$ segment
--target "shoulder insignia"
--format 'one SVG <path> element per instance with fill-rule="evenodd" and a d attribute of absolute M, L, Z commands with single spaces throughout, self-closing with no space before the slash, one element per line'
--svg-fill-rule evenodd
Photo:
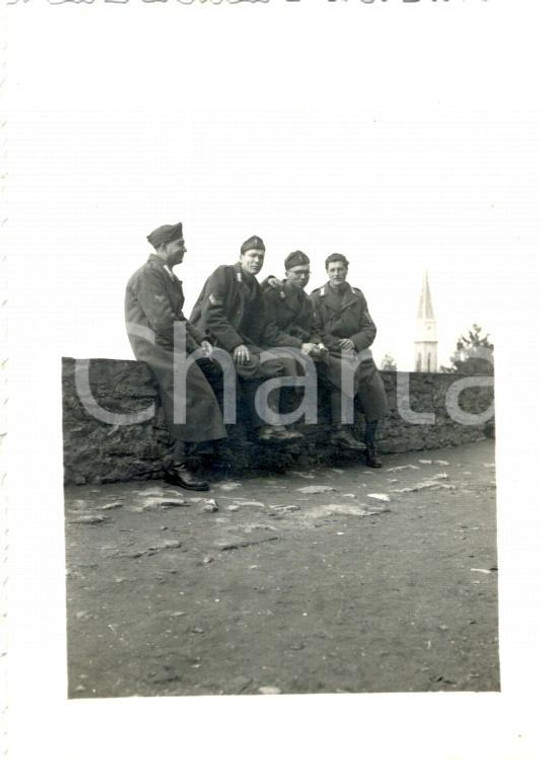
<path fill-rule="evenodd" d="M 236 278 L 238 282 L 242 282 L 242 275 L 240 271 L 239 271 L 237 272 L 236 273 Z"/>

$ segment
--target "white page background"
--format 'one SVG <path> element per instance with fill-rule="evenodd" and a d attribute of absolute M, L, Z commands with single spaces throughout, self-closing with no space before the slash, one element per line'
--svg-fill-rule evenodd
<path fill-rule="evenodd" d="M 538 5 L 530 0 L 421 0 L 417 3 L 306 0 L 232 4 L 145 4 L 141 2 L 50 5 L 34 0 L 3 9 L 7 24 L 8 223 L 3 234 L 8 254 L 10 342 L 9 595 L 10 603 L 9 744 L 13 757 L 149 757 L 167 751 L 179 756 L 297 757 L 538 758 L 537 692 L 540 679 L 539 498 L 537 485 L 540 154 Z M 312 287 L 323 283 L 323 259 L 335 249 L 351 260 L 350 280 L 365 291 L 377 326 L 376 359 L 390 352 L 404 370 L 412 369 L 412 332 L 423 269 L 428 268 L 440 336 L 439 363 L 446 364 L 458 335 L 476 321 L 490 332 L 496 344 L 500 599 L 502 694 L 451 694 L 236 697 L 66 701 L 60 356 L 130 358 L 122 314 L 124 282 L 149 253 L 145 237 L 157 224 L 183 220 L 189 253 L 177 273 L 185 282 L 188 309 L 214 265 L 235 261 L 241 241 L 259 233 L 268 245 L 264 274 L 281 272 L 284 255 L 299 247 L 312 257 Z"/>

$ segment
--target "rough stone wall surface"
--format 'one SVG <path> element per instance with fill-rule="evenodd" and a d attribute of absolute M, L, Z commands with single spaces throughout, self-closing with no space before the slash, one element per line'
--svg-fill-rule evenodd
<path fill-rule="evenodd" d="M 171 461 L 172 443 L 165 425 L 156 382 L 147 366 L 137 361 L 104 359 L 78 360 L 64 357 L 62 366 L 64 454 L 65 482 L 70 484 L 101 483 L 160 477 Z M 439 448 L 458 445 L 483 438 L 487 431 L 486 422 L 465 426 L 451 417 L 446 399 L 449 387 L 459 379 L 457 375 L 438 374 L 381 372 L 391 411 L 379 427 L 378 446 L 382 453 L 390 453 Z M 355 453 L 339 452 L 329 445 L 329 423 L 324 393 L 320 401 L 319 423 L 315 425 L 298 425 L 305 437 L 301 444 L 290 445 L 286 448 L 258 444 L 248 439 L 241 425 L 228 426 L 228 439 L 216 465 L 237 471 L 266 468 L 272 469 L 342 461 L 359 456 Z M 474 386 L 463 390 L 459 397 L 460 409 L 470 414 L 482 414 L 493 403 L 493 387 Z M 148 409 L 152 404 L 156 412 L 145 421 L 135 424 L 118 424 L 120 418 L 113 417 Z M 412 413 L 431 414 L 435 417 L 429 424 L 417 424 L 410 418 Z M 103 417 L 102 409 L 113 414 L 111 421 L 98 420 L 89 409 L 93 403 L 99 405 L 98 414 Z M 362 414 L 356 413 L 356 426 L 362 435 Z M 83 388 L 87 377 L 91 394 Z"/>

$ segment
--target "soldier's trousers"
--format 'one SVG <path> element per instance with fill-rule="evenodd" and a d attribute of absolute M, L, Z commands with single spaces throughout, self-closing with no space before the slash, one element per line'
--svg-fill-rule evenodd
<path fill-rule="evenodd" d="M 261 383 L 270 378 L 283 376 L 286 371 L 284 365 L 279 359 L 271 358 L 264 361 L 260 361 L 261 348 L 248 344 L 251 355 L 249 362 L 243 365 L 234 364 L 238 379 L 238 395 L 237 408 L 240 420 L 249 428 L 255 429 L 268 423 L 261 417 L 256 407 L 256 395 Z M 276 396 L 271 392 L 268 398 L 268 405 L 271 410 L 276 412 Z"/>

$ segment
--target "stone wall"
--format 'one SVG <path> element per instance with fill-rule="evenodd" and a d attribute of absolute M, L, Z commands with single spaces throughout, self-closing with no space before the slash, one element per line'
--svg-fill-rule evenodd
<path fill-rule="evenodd" d="M 62 365 L 64 452 L 65 482 L 71 484 L 99 483 L 159 477 L 171 461 L 171 442 L 165 426 L 156 384 L 147 366 L 136 361 L 103 359 L 79 360 L 64 357 Z M 380 426 L 378 441 L 382 453 L 441 448 L 478 440 L 484 437 L 491 426 L 483 422 L 473 425 L 463 425 L 450 416 L 446 396 L 451 385 L 459 379 L 457 375 L 382 372 L 391 412 Z M 340 462 L 360 457 L 356 452 L 338 452 L 328 445 L 329 422 L 326 416 L 327 407 L 323 397 L 320 404 L 320 422 L 316 425 L 299 425 L 306 438 L 302 442 L 280 447 L 259 444 L 247 439 L 241 425 L 229 426 L 227 446 L 214 466 L 227 468 L 230 472 L 250 469 L 300 467 L 319 463 Z M 471 414 L 479 414 L 490 408 L 493 398 L 493 388 L 476 386 L 463 390 L 459 395 L 460 409 Z M 155 413 L 145 421 L 134 424 L 118 424 L 114 417 L 146 409 L 155 404 Z M 434 421 L 429 424 L 415 424 L 408 409 L 417 414 L 434 414 Z M 91 411 L 93 403 L 95 413 L 104 418 L 103 410 L 113 414 L 110 422 L 97 419 Z M 357 414 L 356 426 L 362 428 L 362 415 Z M 84 388 L 86 377 L 90 387 Z"/>

